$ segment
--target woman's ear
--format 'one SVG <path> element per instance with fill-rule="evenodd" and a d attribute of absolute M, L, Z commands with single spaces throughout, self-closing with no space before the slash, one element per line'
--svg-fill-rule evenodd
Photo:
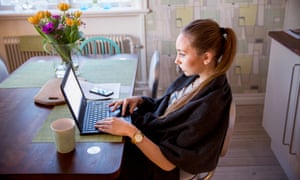
<path fill-rule="evenodd" d="M 213 61 L 213 54 L 212 53 L 208 51 L 209 52 L 205 52 L 203 55 L 203 61 L 204 65 L 207 65 Z"/>

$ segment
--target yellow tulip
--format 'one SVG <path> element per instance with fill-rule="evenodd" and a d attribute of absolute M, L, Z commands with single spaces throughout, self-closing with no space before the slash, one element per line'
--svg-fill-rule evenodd
<path fill-rule="evenodd" d="M 39 11 L 35 14 L 36 18 L 42 19 L 43 17 L 44 19 L 44 11 Z"/>
<path fill-rule="evenodd" d="M 75 23 L 78 27 L 79 26 L 81 25 L 81 20 L 79 19 L 77 19 Z"/>
<path fill-rule="evenodd" d="M 50 17 L 52 15 L 51 12 L 50 12 L 46 10 L 45 12 L 44 10 L 45 17 Z"/>
<path fill-rule="evenodd" d="M 75 17 L 78 18 L 82 15 L 82 12 L 80 11 L 75 11 L 74 14 Z"/>
<path fill-rule="evenodd" d="M 51 15 L 52 14 L 48 11 L 38 11 L 36 14 L 36 16 L 40 18 L 40 19 L 50 17 Z"/>
<path fill-rule="evenodd" d="M 73 19 L 67 18 L 65 19 L 66 25 L 71 26 L 75 25 L 74 24 L 74 23 Z"/>
<path fill-rule="evenodd" d="M 68 3 L 62 2 L 60 3 L 59 3 L 57 7 L 58 7 L 59 10 L 63 11 L 67 11 L 70 7 L 70 5 Z"/>
<path fill-rule="evenodd" d="M 36 16 L 32 16 L 27 18 L 28 22 L 30 22 L 32 24 L 38 24 L 40 19 Z"/>

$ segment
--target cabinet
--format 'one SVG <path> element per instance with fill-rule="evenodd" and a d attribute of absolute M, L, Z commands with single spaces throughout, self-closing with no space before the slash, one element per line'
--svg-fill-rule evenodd
<path fill-rule="evenodd" d="M 265 98 L 263 121 L 263 127 L 265 128 L 271 139 L 271 148 L 285 172 L 290 180 L 300 180 L 300 56 L 289 49 L 277 41 L 272 38 L 271 43 L 270 59 Z M 298 46 L 300 43 L 299 39 Z"/>

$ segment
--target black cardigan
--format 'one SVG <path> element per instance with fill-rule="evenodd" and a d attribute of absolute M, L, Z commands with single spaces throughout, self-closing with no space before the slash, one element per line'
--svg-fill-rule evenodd
<path fill-rule="evenodd" d="M 164 118 L 159 118 L 166 110 L 171 93 L 188 85 L 194 81 L 197 76 L 188 76 L 182 75 L 174 81 L 167 90 L 164 96 L 158 99 L 153 99 L 149 97 L 143 97 L 144 102 L 139 107 L 137 111 L 132 116 L 133 122 L 144 134 L 158 145 L 164 155 L 179 168 L 193 174 L 210 171 L 214 169 L 217 165 L 219 157 L 228 125 L 230 106 L 232 98 L 231 90 L 225 75 L 220 76 L 215 79 L 183 107 L 176 111 L 171 113 Z"/>

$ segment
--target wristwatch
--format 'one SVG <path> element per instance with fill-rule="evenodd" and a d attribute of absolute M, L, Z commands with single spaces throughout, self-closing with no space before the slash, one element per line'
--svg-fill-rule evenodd
<path fill-rule="evenodd" d="M 137 144 L 142 142 L 144 137 L 144 136 L 141 131 L 138 130 L 137 133 L 136 131 L 131 140 L 131 141 L 133 144 Z"/>

